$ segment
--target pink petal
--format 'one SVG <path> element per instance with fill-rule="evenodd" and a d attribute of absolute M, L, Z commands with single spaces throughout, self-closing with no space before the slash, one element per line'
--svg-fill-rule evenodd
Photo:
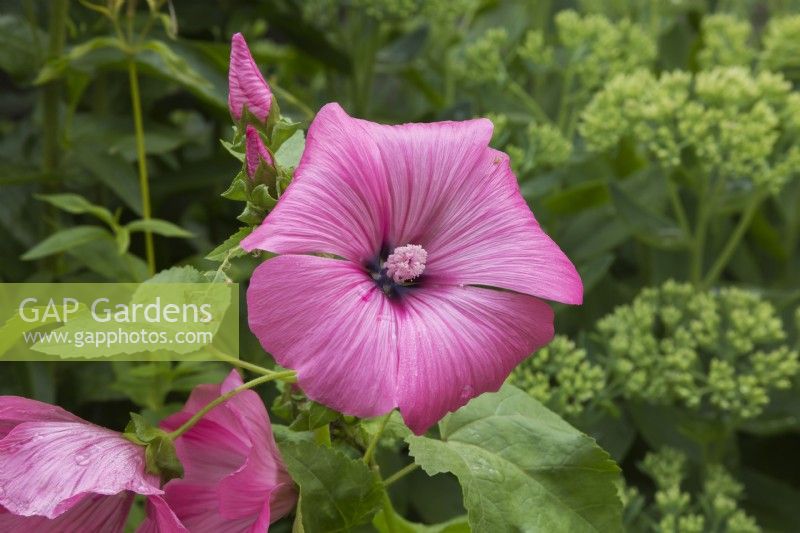
<path fill-rule="evenodd" d="M 129 492 L 121 492 L 113 496 L 97 495 L 88 495 L 83 498 L 68 511 L 52 519 L 41 516 L 24 516 L 16 515 L 0 507 L 0 531 L 7 533 L 61 533 L 85 531 L 95 533 L 118 533 L 123 531 L 133 499 L 133 494 Z M 162 530 L 158 533 L 167 533 L 168 530 Z"/>
<path fill-rule="evenodd" d="M 290 511 L 296 501 L 296 493 L 291 478 L 283 466 L 271 429 L 267 412 L 262 400 L 254 391 L 243 391 L 214 409 L 196 425 L 176 441 L 177 452 L 184 465 L 186 475 L 180 480 L 174 480 L 167 484 L 165 499 L 182 522 L 191 530 L 216 531 L 223 527 L 225 531 L 265 530 L 271 517 L 276 520 Z M 201 385 L 193 391 L 183 411 L 167 419 L 162 425 L 166 430 L 173 430 L 213 399 L 234 389 L 242 384 L 241 376 L 234 369 L 221 385 Z M 270 502 L 276 494 L 282 497 L 273 507 Z"/>
<path fill-rule="evenodd" d="M 286 255 L 270 259 L 259 266 L 252 276 L 247 296 L 249 324 L 265 349 L 272 354 L 281 365 L 298 371 L 299 384 L 310 398 L 343 412 L 362 417 L 374 416 L 391 410 L 395 405 L 395 391 L 397 380 L 396 330 L 395 307 L 383 294 L 364 270 L 350 262 L 311 256 Z"/>
<path fill-rule="evenodd" d="M 482 393 L 497 390 L 514 367 L 538 348 L 548 343 L 553 338 L 553 312 L 547 304 L 531 296 L 502 291 L 471 287 L 427 287 L 407 292 L 403 297 L 404 313 L 399 314 L 398 338 L 399 354 L 398 387 L 398 406 L 407 425 L 417 434 L 422 434 L 448 412 L 455 410 Z"/>
<path fill-rule="evenodd" d="M 164 499 L 160 496 L 152 496 L 148 498 L 146 508 L 146 518 L 137 529 L 137 533 L 188 533 L 189 531 L 180 521 Z"/>
<path fill-rule="evenodd" d="M 510 167 L 507 154 L 487 149 L 480 163 L 465 181 L 465 186 L 453 189 L 450 202 L 429 225 L 426 237 L 418 240 L 428 253 L 425 275 L 428 282 L 453 285 L 482 285 L 507 289 L 551 300 L 572 304 L 581 304 L 583 291 L 581 279 L 574 266 L 553 240 L 543 232 L 520 193 L 517 181 Z"/>
<path fill-rule="evenodd" d="M 0 396 L 0 440 L 17 425 L 21 423 L 35 420 L 46 421 L 68 421 L 83 422 L 80 418 L 57 406 L 21 397 L 13 396 Z"/>
<path fill-rule="evenodd" d="M 236 33 L 232 39 L 229 72 L 229 87 L 228 104 L 232 115 L 237 121 L 241 119 L 245 105 L 249 112 L 264 123 L 269 115 L 272 99 L 272 94 L 269 86 L 264 79 L 249 50 L 246 42 L 241 33 Z"/>
<path fill-rule="evenodd" d="M 267 165 L 272 165 L 273 161 L 258 132 L 252 125 L 248 125 L 246 129 L 246 156 L 247 172 L 249 177 L 253 178 L 260 164 L 263 160 Z"/>
<path fill-rule="evenodd" d="M 161 494 L 156 479 L 144 472 L 144 449 L 127 440 L 121 434 L 81 421 L 35 421 L 19 424 L 0 441 L 0 486 L 4 489 L 0 495 L 0 504 L 14 514 L 25 515 L 41 515 L 53 519 L 78 504 L 87 494 L 113 495 L 127 490 L 147 495 Z"/>
<path fill-rule="evenodd" d="M 381 248 L 389 223 L 386 203 L 388 196 L 386 181 L 382 176 L 385 170 L 378 150 L 363 122 L 350 119 L 337 104 L 328 104 L 322 108 L 309 128 L 305 150 L 291 183 L 277 204 L 259 228 L 242 241 L 241 245 L 245 250 L 262 249 L 277 253 L 303 253 L 326 252 L 350 259 L 358 263 L 373 259 Z"/>

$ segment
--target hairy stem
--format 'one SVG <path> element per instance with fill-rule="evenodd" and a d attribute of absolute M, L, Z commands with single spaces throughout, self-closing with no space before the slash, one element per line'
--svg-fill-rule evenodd
<path fill-rule="evenodd" d="M 247 382 L 212 401 L 201 409 L 185 423 L 168 435 L 171 440 L 175 440 L 189 430 L 195 425 L 207 414 L 216 407 L 243 391 L 250 389 L 266 382 L 294 375 L 294 370 L 281 373 L 274 373 L 270 375 L 262 376 Z"/>
<path fill-rule="evenodd" d="M 128 59 L 128 70 L 135 131 L 138 168 L 140 191 L 142 199 L 142 214 L 145 221 L 150 220 L 152 216 L 145 146 L 145 142 L 137 67 L 133 57 Z M 153 236 L 149 229 L 144 231 L 147 264 L 150 276 L 154 276 L 156 269 Z"/>
<path fill-rule="evenodd" d="M 364 462 L 368 464 L 372 461 L 375 450 L 383 432 L 387 426 L 388 422 L 392 415 L 393 411 L 390 411 L 382 420 L 378 430 L 370 441 L 368 446 L 364 454 L 363 458 Z"/>

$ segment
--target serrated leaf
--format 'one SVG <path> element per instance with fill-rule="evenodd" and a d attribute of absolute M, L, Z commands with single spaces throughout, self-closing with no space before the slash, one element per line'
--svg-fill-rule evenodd
<path fill-rule="evenodd" d="M 245 251 L 239 247 L 240 242 L 252 232 L 254 228 L 252 227 L 245 227 L 240 229 L 209 253 L 206 257 L 206 259 L 214 261 L 222 261 L 227 256 L 230 258 L 246 255 Z"/>
<path fill-rule="evenodd" d="M 432 525 L 428 525 L 411 522 L 395 514 L 391 529 L 387 523 L 385 514 L 382 509 L 374 518 L 372 523 L 379 533 L 470 533 L 471 530 L 466 516 L 457 517 L 444 523 Z"/>
<path fill-rule="evenodd" d="M 116 225 L 114 217 L 108 209 L 93 204 L 83 197 L 77 194 L 67 193 L 62 194 L 37 195 L 36 198 L 46 202 L 64 211 L 74 214 L 90 214 L 96 217 L 112 227 Z"/>
<path fill-rule="evenodd" d="M 338 450 L 303 440 L 286 438 L 282 433 L 276 432 L 281 453 L 289 473 L 300 488 L 300 498 L 302 502 L 302 525 L 305 531 L 326 532 L 347 531 L 359 524 L 369 521 L 380 507 L 383 491 L 383 487 L 367 465 L 359 459 L 351 459 Z"/>
<path fill-rule="evenodd" d="M 620 470 L 595 441 L 577 430 L 525 393 L 508 384 L 498 392 L 482 395 L 440 422 L 441 440 L 412 436 L 407 438 L 411 454 L 429 475 L 452 471 L 457 477 L 462 487 L 470 524 L 475 532 L 518 531 L 541 532 L 564 531 L 576 532 L 593 531 L 606 533 L 622 530 L 621 506 L 616 487 Z"/>
<path fill-rule="evenodd" d="M 221 195 L 223 197 L 230 200 L 239 201 L 247 201 L 247 176 L 242 172 L 241 172 L 235 176 L 230 185 Z"/>
<path fill-rule="evenodd" d="M 325 406 L 312 401 L 309 401 L 301 410 L 299 414 L 289 427 L 295 431 L 312 431 L 329 423 L 339 418 L 340 414 L 336 411 L 330 409 Z"/>
<path fill-rule="evenodd" d="M 286 168 L 293 168 L 297 166 L 299 162 L 305 147 L 305 138 L 302 130 L 296 130 L 293 135 L 281 144 L 275 153 L 276 165 Z"/>
<path fill-rule="evenodd" d="M 109 236 L 109 233 L 104 229 L 98 226 L 78 226 L 66 229 L 51 235 L 23 254 L 21 258 L 24 260 L 34 260 L 68 250 L 85 243 L 89 242 Z"/>
<path fill-rule="evenodd" d="M 126 225 L 124 228 L 131 232 L 140 232 L 149 231 L 166 237 L 189 238 L 193 236 L 191 233 L 172 223 L 161 219 L 149 219 L 147 220 L 136 220 Z"/>

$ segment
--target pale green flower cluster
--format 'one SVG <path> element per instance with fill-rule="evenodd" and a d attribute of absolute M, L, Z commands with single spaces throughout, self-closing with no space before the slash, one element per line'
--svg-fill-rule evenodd
<path fill-rule="evenodd" d="M 743 496 L 743 487 L 723 466 L 711 465 L 706 468 L 701 490 L 693 496 L 683 488 L 687 475 L 687 460 L 684 454 L 672 448 L 664 448 L 657 452 L 648 453 L 640 465 L 640 469 L 654 480 L 656 487 L 653 504 L 648 511 L 656 516 L 655 531 L 659 532 L 702 533 L 712 527 L 714 531 L 733 533 L 759 533 L 761 529 L 753 518 L 739 507 L 739 503 Z M 627 493 L 626 506 L 631 508 L 644 506 L 644 498 L 634 490 Z"/>
<path fill-rule="evenodd" d="M 467 82 L 475 84 L 493 83 L 500 84 L 508 78 L 504 57 L 504 49 L 508 42 L 508 32 L 503 28 L 490 28 L 479 37 L 464 47 L 461 54 L 456 58 L 454 66 L 456 72 L 460 78 Z"/>
<path fill-rule="evenodd" d="M 532 164 L 534 168 L 541 168 L 545 167 L 550 168 L 555 167 L 564 163 L 569 159 L 572 153 L 572 143 L 566 139 L 558 128 L 549 123 L 541 124 L 532 123 L 527 127 L 528 153 L 532 159 Z"/>
<path fill-rule="evenodd" d="M 554 53 L 554 49 L 546 44 L 544 34 L 538 30 L 528 30 L 522 43 L 517 49 L 517 53 L 520 58 L 540 67 L 549 67 L 553 65 Z"/>
<path fill-rule="evenodd" d="M 796 136 L 798 119 L 798 96 L 791 92 L 791 85 L 782 75 L 766 72 L 753 75 L 747 67 L 716 67 L 693 76 L 684 72 L 665 73 L 659 78 L 644 70 L 618 76 L 610 81 L 592 100 L 583 112 L 580 131 L 591 151 L 605 151 L 617 145 L 622 138 L 633 138 L 660 166 L 669 169 L 682 165 L 688 156 L 706 175 L 718 175 L 725 179 L 749 181 L 759 188 L 775 193 L 797 172 L 798 150 L 783 148 Z"/>
<path fill-rule="evenodd" d="M 549 345 L 541 349 L 518 366 L 511 375 L 510 381 L 556 412 L 565 416 L 576 416 L 582 413 L 587 405 L 605 388 L 606 382 L 604 369 L 589 361 L 585 350 L 577 347 L 573 341 L 563 336 L 556 336 Z"/>
<path fill-rule="evenodd" d="M 702 32 L 704 44 L 703 48 L 698 55 L 698 60 L 701 66 L 706 69 L 716 66 L 726 66 L 749 65 L 755 56 L 755 51 L 750 45 L 752 31 L 751 26 L 747 21 L 743 21 L 729 14 L 714 14 L 703 17 L 702 26 Z"/>
<path fill-rule="evenodd" d="M 359 9 L 363 9 L 368 15 L 380 21 L 407 18 L 414 15 L 419 12 L 420 4 L 419 0 L 353 0 L 353 6 Z"/>
<path fill-rule="evenodd" d="M 631 304 L 619 307 L 597 323 L 601 341 L 605 346 L 611 382 L 620 385 L 624 397 L 659 404 L 681 406 L 718 416 L 722 414 L 735 421 L 751 418 L 760 414 L 769 402 L 771 391 L 789 389 L 800 369 L 797 352 L 784 345 L 786 334 L 782 323 L 771 304 L 754 293 L 734 288 L 727 288 L 710 292 L 699 292 L 691 285 L 670 281 L 658 288 L 645 288 Z"/>
<path fill-rule="evenodd" d="M 580 16 L 576 11 L 567 10 L 557 13 L 555 20 L 559 43 L 566 49 L 568 60 L 567 71 L 579 79 L 581 87 L 585 90 L 594 89 L 615 74 L 632 72 L 638 68 L 652 64 L 656 56 L 657 50 L 655 39 L 639 26 L 625 19 L 618 22 L 613 22 L 601 15 Z"/>
<path fill-rule="evenodd" d="M 771 70 L 791 71 L 800 68 L 800 15 L 783 17 L 772 18 L 767 26 L 762 42 L 763 49 L 760 58 L 762 67 Z"/>

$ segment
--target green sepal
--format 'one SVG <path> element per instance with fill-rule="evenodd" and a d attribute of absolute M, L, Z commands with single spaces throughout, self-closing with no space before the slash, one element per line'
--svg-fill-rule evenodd
<path fill-rule="evenodd" d="M 167 432 L 150 424 L 139 413 L 131 413 L 131 420 L 127 425 L 123 434 L 125 438 L 138 445 L 145 447 L 146 470 L 151 474 L 158 475 L 162 486 L 172 479 L 184 477 L 184 469 L 178 457 L 173 443 Z"/>
<path fill-rule="evenodd" d="M 250 202 L 255 206 L 262 209 L 270 209 L 276 205 L 277 200 L 273 198 L 269 192 L 268 186 L 262 183 L 254 187 L 249 196 Z"/>
<path fill-rule="evenodd" d="M 260 224 L 266 214 L 265 210 L 249 202 L 248 202 L 244 210 L 237 218 L 240 221 L 249 225 L 255 225 Z"/>
<path fill-rule="evenodd" d="M 299 413 L 289 427 L 293 431 L 311 431 L 337 420 L 341 414 L 325 406 L 312 401 L 307 401 L 299 406 Z"/>
<path fill-rule="evenodd" d="M 240 171 L 234 178 L 229 187 L 220 195 L 224 198 L 235 201 L 247 201 L 247 185 L 248 179 L 246 174 L 244 171 Z"/>

